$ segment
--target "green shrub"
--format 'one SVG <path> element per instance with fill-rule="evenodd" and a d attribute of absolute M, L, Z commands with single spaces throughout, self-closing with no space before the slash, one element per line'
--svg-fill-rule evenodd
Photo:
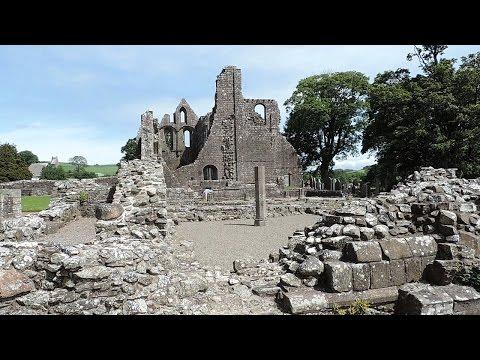
<path fill-rule="evenodd" d="M 347 308 L 342 308 L 335 304 L 333 307 L 333 310 L 336 314 L 341 315 L 366 315 L 370 307 L 370 305 L 367 301 L 363 300 L 356 300 Z"/>
<path fill-rule="evenodd" d="M 41 179 L 54 180 L 62 180 L 66 179 L 66 174 L 64 170 L 61 166 L 56 166 L 52 164 L 48 165 L 42 169 L 41 175 Z"/>
<path fill-rule="evenodd" d="M 89 196 L 88 192 L 84 191 L 81 191 L 79 194 L 79 202 L 82 204 L 87 202 L 89 198 Z"/>

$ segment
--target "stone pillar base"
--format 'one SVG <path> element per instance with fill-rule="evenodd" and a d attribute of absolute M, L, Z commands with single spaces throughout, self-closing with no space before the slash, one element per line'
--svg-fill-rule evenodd
<path fill-rule="evenodd" d="M 255 219 L 254 222 L 254 226 L 265 226 L 266 224 L 266 223 L 265 219 Z"/>

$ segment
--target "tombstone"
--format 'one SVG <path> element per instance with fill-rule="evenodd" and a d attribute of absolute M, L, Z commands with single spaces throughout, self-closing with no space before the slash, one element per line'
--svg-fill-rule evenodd
<path fill-rule="evenodd" d="M 265 166 L 255 166 L 255 196 L 256 210 L 256 214 L 254 222 L 254 226 L 266 226 L 265 219 L 266 202 L 265 189 Z"/>

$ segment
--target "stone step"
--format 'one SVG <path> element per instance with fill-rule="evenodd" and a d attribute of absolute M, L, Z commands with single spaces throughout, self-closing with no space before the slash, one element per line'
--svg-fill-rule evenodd
<path fill-rule="evenodd" d="M 434 286 L 422 283 L 410 283 L 399 288 L 399 296 L 395 310 L 395 314 L 406 315 L 476 315 L 480 314 L 480 294 L 471 287 L 452 284 L 444 286 Z"/>
<path fill-rule="evenodd" d="M 395 285 L 391 287 L 355 292 L 333 293 L 328 293 L 311 289 L 295 289 L 286 293 L 284 292 L 279 293 L 278 299 L 283 308 L 290 313 L 295 314 L 303 314 L 320 312 L 324 310 L 333 308 L 335 306 L 345 307 L 350 305 L 357 300 L 362 300 L 367 302 L 371 305 L 376 305 L 381 304 L 392 303 L 396 301 L 398 296 L 398 289 Z"/>

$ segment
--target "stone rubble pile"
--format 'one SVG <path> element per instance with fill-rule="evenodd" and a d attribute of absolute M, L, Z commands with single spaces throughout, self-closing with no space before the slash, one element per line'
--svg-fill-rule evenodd
<path fill-rule="evenodd" d="M 459 273 L 480 267 L 479 251 L 480 217 L 477 210 L 480 193 L 480 184 L 478 180 L 457 179 L 455 175 L 455 169 L 443 169 L 423 168 L 409 177 L 405 183 L 399 183 L 390 193 L 383 193 L 372 199 L 346 202 L 343 207 L 332 212 L 322 214 L 319 222 L 303 231 L 297 231 L 289 239 L 288 245 L 279 250 L 279 254 L 271 254 L 272 260 L 277 261 L 286 271 L 279 281 L 284 294 L 280 296 L 288 304 L 288 292 L 300 288 L 311 288 L 329 293 L 342 293 L 366 291 L 400 286 L 407 283 L 427 280 L 435 285 L 447 285 L 454 282 Z M 296 296 L 299 304 L 306 299 Z M 315 303 L 320 295 L 311 298 Z"/>

